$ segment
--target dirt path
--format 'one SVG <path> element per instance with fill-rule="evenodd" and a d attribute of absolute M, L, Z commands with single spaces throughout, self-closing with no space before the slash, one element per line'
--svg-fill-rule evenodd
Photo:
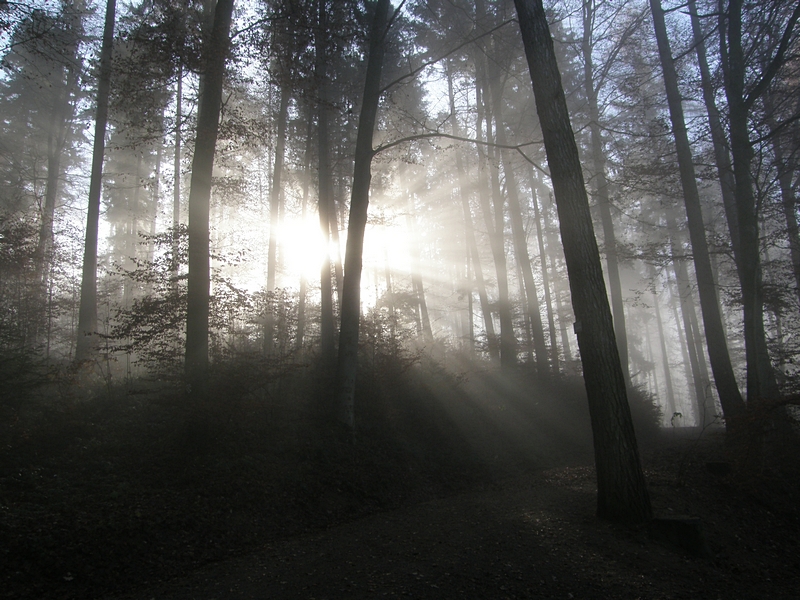
<path fill-rule="evenodd" d="M 776 565 L 772 577 L 754 557 L 770 558 L 752 544 L 767 543 L 767 539 L 725 548 L 739 535 L 707 521 L 707 532 L 714 559 L 694 560 L 674 549 L 648 540 L 644 531 L 613 526 L 593 518 L 594 494 L 590 469 L 574 467 L 510 481 L 504 490 L 461 495 L 381 514 L 271 544 L 253 554 L 211 565 L 186 577 L 121 596 L 117 600 L 288 598 L 306 599 L 407 597 L 416 598 L 721 598 L 796 598 L 799 567 L 795 557 L 782 556 L 793 565 Z M 674 489 L 664 486 L 655 489 L 654 500 L 657 506 L 676 501 Z"/>

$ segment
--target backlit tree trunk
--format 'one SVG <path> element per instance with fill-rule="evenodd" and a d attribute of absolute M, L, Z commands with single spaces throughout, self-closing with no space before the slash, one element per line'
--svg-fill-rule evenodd
<path fill-rule="evenodd" d="M 217 0 L 213 24 L 205 55 L 205 68 L 197 120 L 197 129 L 190 187 L 189 204 L 189 261 L 186 340 L 186 375 L 190 397 L 198 397 L 205 393 L 209 362 L 210 260 L 209 222 L 211 189 L 216 142 L 218 134 L 225 66 L 229 44 L 229 36 L 234 0 Z"/>
<path fill-rule="evenodd" d="M 727 418 L 735 418 L 745 407 L 737 385 L 729 355 L 716 290 L 715 280 L 708 249 L 703 218 L 690 145 L 686 128 L 676 72 L 667 35 L 663 11 L 658 0 L 650 0 L 651 8 L 673 130 L 689 231 L 698 285 L 698 289 L 710 361 L 723 412 Z"/>
<path fill-rule="evenodd" d="M 724 1 L 719 1 L 720 53 L 729 113 L 730 144 L 735 180 L 735 193 L 740 235 L 741 256 L 738 262 L 742 292 L 744 334 L 747 365 L 747 402 L 776 399 L 779 392 L 767 347 L 763 319 L 763 294 L 758 217 L 751 166 L 753 153 L 749 132 L 749 114 L 753 104 L 766 89 L 784 59 L 789 40 L 800 15 L 800 3 L 796 7 L 786 25 L 783 38 L 770 64 L 774 69 L 764 70 L 756 88 L 746 95 L 745 86 L 746 63 L 742 42 L 742 0 L 728 0 L 728 10 L 724 11 Z"/>
<path fill-rule="evenodd" d="M 584 86 L 588 106 L 594 186 L 597 194 L 597 205 L 600 213 L 606 257 L 606 264 L 616 339 L 626 384 L 630 385 L 628 358 L 628 344 L 616 238 L 611 211 L 611 205 L 606 174 L 606 160 L 603 152 L 597 89 L 594 82 L 594 74 L 592 33 L 595 7 L 593 2 L 583 2 L 583 30 L 582 51 L 584 63 Z"/>
<path fill-rule="evenodd" d="M 386 27 L 390 5 L 390 0 L 377 0 L 369 37 L 369 50 L 363 99 L 359 118 L 344 270 L 344 278 L 341 299 L 341 319 L 336 380 L 338 419 L 351 431 L 355 431 L 355 414 L 354 399 L 358 360 L 358 344 L 360 313 L 360 292 L 362 265 L 363 242 L 367 219 L 373 152 L 373 138 L 380 95 L 380 84 L 385 46 Z"/>
<path fill-rule="evenodd" d="M 592 425 L 598 488 L 597 508 L 600 518 L 641 523 L 651 518 L 652 510 L 640 463 L 636 440 L 626 394 L 626 386 L 615 338 L 612 318 L 579 157 L 570 122 L 552 40 L 541 0 L 515 0 L 522 35 L 558 209 L 562 240 L 567 265 Z"/>
<path fill-rule="evenodd" d="M 91 360 L 96 348 L 97 314 L 97 254 L 100 206 L 102 187 L 102 177 L 109 98 L 116 0 L 107 0 L 106 12 L 100 59 L 100 69 L 97 94 L 94 139 L 84 250 L 76 350 L 75 358 L 77 362 Z"/>

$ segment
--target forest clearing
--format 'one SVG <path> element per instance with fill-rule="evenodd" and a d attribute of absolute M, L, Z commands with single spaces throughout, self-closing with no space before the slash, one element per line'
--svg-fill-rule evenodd
<path fill-rule="evenodd" d="M 759 3 L 740 0 L 475 0 L 26 0 L 0 3 L 0 528 L 4 587 L 10 597 L 338 597 L 403 594 L 424 597 L 790 597 L 796 582 L 800 361 L 800 103 L 800 4 L 793 0 Z"/>

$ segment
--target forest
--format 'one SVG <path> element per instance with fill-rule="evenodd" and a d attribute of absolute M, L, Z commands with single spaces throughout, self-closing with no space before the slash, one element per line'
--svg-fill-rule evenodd
<path fill-rule="evenodd" d="M 795 571 L 796 542 L 784 534 L 798 527 L 800 419 L 800 6 L 796 1 L 690 0 L 289 0 L 11 0 L 0 2 L 0 442 L 0 532 L 7 541 L 0 576 L 11 597 L 112 597 L 306 532 L 330 528 L 378 513 L 478 492 L 501 494 L 503 508 L 541 477 L 547 490 L 580 494 L 561 503 L 564 514 L 600 517 L 587 539 L 597 540 L 599 576 L 613 553 L 645 539 L 714 563 L 716 592 L 746 598 L 741 583 L 782 568 Z M 687 583 L 655 579 L 649 592 L 630 573 L 599 592 L 589 578 L 573 587 L 517 588 L 508 597 L 675 597 L 705 597 Z M 506 597 L 477 587 L 420 597 Z M 725 546 L 725 538 L 760 556 L 758 568 Z M 373 597 L 338 588 L 324 597 Z M 312 597 L 305 587 L 282 597 Z"/>

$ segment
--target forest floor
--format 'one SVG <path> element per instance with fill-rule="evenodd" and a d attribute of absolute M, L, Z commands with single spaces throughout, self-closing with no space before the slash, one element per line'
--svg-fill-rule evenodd
<path fill-rule="evenodd" d="M 387 437 L 387 429 L 365 430 L 355 445 L 274 404 L 268 414 L 242 406 L 227 414 L 226 429 L 205 445 L 186 437 L 185 428 L 174 431 L 175 404 L 129 395 L 126 402 L 108 399 L 61 407 L 53 417 L 22 415 L 2 429 L 4 451 L 0 465 L 0 598 L 114 598 L 120 600 L 258 598 L 643 598 L 797 598 L 800 587 L 800 488 L 796 443 L 773 448 L 741 471 L 741 457 L 731 456 L 721 430 L 671 430 L 643 441 L 643 463 L 656 516 L 700 518 L 706 556 L 696 557 L 671 542 L 652 538 L 646 528 L 610 524 L 595 518 L 596 487 L 587 440 L 564 441 L 556 447 L 520 416 L 513 404 L 491 404 L 492 419 L 477 411 L 395 414 L 385 424 L 404 432 L 417 414 L 416 435 Z M 489 429 L 478 449 L 473 444 L 481 426 Z M 454 397 L 441 402 L 453 408 Z"/>

